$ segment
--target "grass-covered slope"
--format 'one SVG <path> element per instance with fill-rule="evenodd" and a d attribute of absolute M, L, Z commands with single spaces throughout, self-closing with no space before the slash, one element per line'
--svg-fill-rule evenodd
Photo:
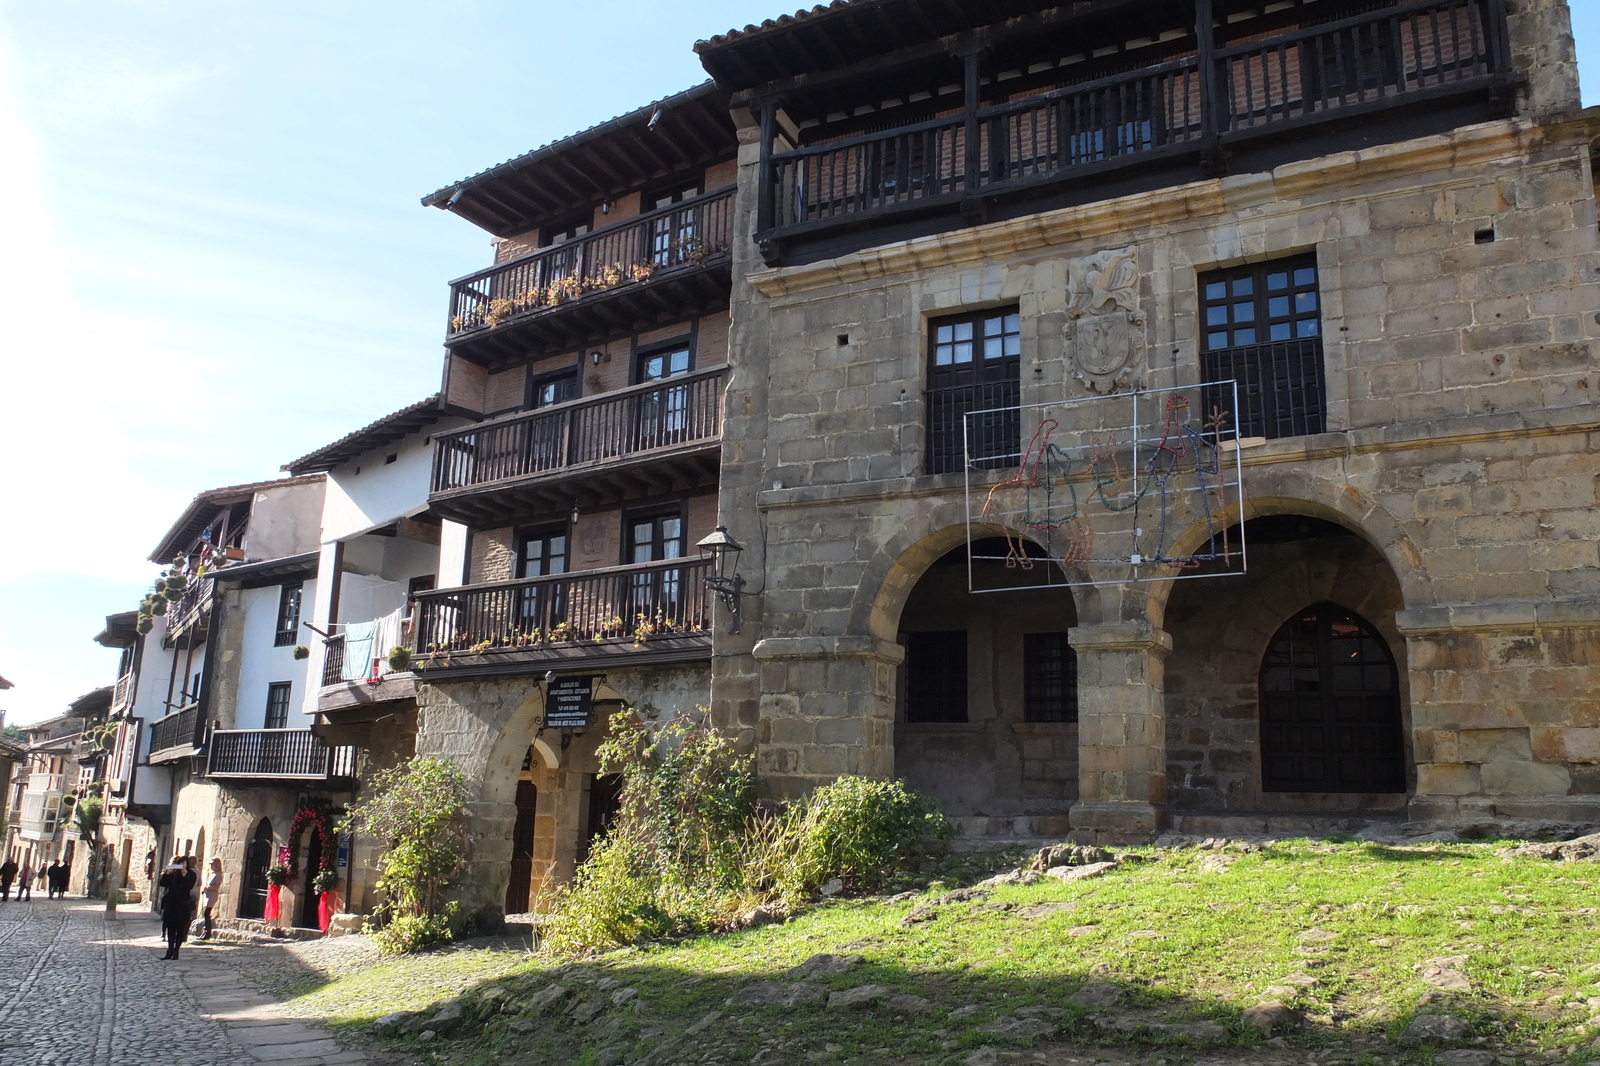
<path fill-rule="evenodd" d="M 1082 1052 L 1121 1062 L 1131 1049 L 1159 1044 L 1168 1063 L 1221 1060 L 1471 1063 L 1599 1061 L 1600 862 L 1508 856 L 1505 844 L 1394 845 L 1301 843 L 1133 851 L 1100 876 L 1067 882 L 1048 877 L 966 893 L 949 883 L 912 896 L 828 900 L 787 923 L 676 944 L 634 948 L 574 963 L 471 948 L 384 962 L 334 979 L 296 998 L 296 1010 L 362 1029 L 392 1011 L 422 1012 L 381 1026 L 387 1036 L 444 1063 L 579 1063 L 974 1063 L 1066 1059 Z M 468 988 L 434 1018 L 444 995 Z M 793 973 L 820 953 L 835 956 Z"/>

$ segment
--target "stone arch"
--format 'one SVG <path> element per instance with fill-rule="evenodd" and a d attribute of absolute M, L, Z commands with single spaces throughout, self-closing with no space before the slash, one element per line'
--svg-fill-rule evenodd
<path fill-rule="evenodd" d="M 969 534 L 965 504 L 942 500 L 929 506 L 916 520 L 907 523 L 875 552 L 864 568 L 852 606 L 849 632 L 867 634 L 892 644 L 896 640 L 901 614 L 908 598 L 924 574 L 941 557 L 966 541 Z M 1099 603 L 1093 586 L 1075 586 L 1070 589 L 1079 620 L 1098 617 Z M 971 525 L 972 538 L 1015 535 L 1019 533 L 998 525 Z"/>
<path fill-rule="evenodd" d="M 1249 494 L 1241 506 L 1230 506 L 1216 514 L 1212 528 L 1221 529 L 1253 518 L 1275 515 L 1299 515 L 1333 522 L 1351 531 L 1371 545 L 1388 564 L 1399 584 L 1406 607 L 1433 603 L 1431 583 L 1420 552 L 1397 520 L 1381 504 L 1352 486 L 1290 470 L 1253 469 L 1248 477 Z M 1145 616 L 1154 626 L 1162 627 L 1167 604 L 1177 580 L 1149 581 L 1144 599 Z M 1206 523 L 1197 521 L 1181 532 L 1167 549 L 1168 556 L 1178 556 L 1197 550 L 1208 538 Z"/>

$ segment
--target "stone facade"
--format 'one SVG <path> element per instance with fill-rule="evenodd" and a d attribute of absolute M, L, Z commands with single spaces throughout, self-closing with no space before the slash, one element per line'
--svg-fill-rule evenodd
<path fill-rule="evenodd" d="M 1127 584 L 1109 581 L 1055 593 L 1080 663 L 1075 760 L 1076 786 L 1056 793 L 1081 839 L 1145 839 L 1176 818 L 1241 817 L 1255 825 L 1276 813 L 1408 810 L 1413 818 L 1599 818 L 1595 693 L 1600 661 L 1600 527 L 1596 523 L 1600 266 L 1589 116 L 1579 116 L 1564 3 L 1522 3 L 1510 23 L 1514 54 L 1531 81 L 1513 117 L 1236 175 L 882 245 L 805 266 L 762 268 L 749 238 L 738 242 L 721 495 L 722 520 L 747 548 L 743 564 L 759 597 L 746 604 L 744 633 L 717 636 L 711 702 L 718 721 L 758 753 L 761 772 L 781 791 L 799 791 L 843 773 L 995 782 L 982 801 L 954 796 L 964 814 L 1003 817 L 1028 813 L 1027 746 L 993 743 L 985 717 L 1007 700 L 1001 684 L 972 705 L 977 735 L 958 774 L 961 745 L 907 727 L 898 712 L 902 637 L 935 560 L 967 541 L 969 508 L 961 475 L 923 473 L 929 319 L 1013 305 L 1021 318 L 1021 403 L 1061 402 L 1099 390 L 1068 359 L 1072 263 L 1131 247 L 1144 342 L 1133 387 L 1190 387 L 1201 381 L 1200 273 L 1313 252 L 1317 263 L 1326 386 L 1326 432 L 1266 441 L 1244 453 L 1245 503 L 1225 520 L 1294 515 L 1334 523 L 1355 537 L 1262 546 L 1245 577 Z M 1408 775 L 1407 795 L 1269 795 L 1260 786 L 1256 684 L 1269 639 L 1297 611 L 1321 600 L 1361 613 L 1382 636 L 1399 670 Z M 747 129 L 741 154 L 740 233 L 753 233 L 760 144 Z M 987 631 L 993 615 L 972 609 L 968 632 Z M 1176 540 L 1196 544 L 1205 528 L 1193 525 Z M 998 476 L 976 471 L 976 493 Z"/>

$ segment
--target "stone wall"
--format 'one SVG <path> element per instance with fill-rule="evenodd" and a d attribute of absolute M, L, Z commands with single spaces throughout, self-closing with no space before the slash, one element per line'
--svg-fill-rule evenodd
<path fill-rule="evenodd" d="M 1245 454 L 1245 508 L 1228 521 L 1277 512 L 1327 518 L 1363 535 L 1391 572 L 1369 606 L 1407 667 L 1418 763 L 1415 813 L 1594 814 L 1589 705 L 1600 594 L 1594 439 L 1600 266 L 1587 125 L 1520 118 L 1209 181 L 893 244 L 813 265 L 736 273 L 733 377 L 727 404 L 721 508 L 761 596 L 747 608 L 746 634 L 718 636 L 712 689 L 719 722 L 758 748 L 761 770 L 788 792 L 846 773 L 894 772 L 897 641 L 910 590 L 936 557 L 965 540 L 968 508 L 960 475 L 925 475 L 923 409 L 930 318 L 1015 304 L 1022 319 L 1022 403 L 1057 402 L 1085 395 L 1065 349 L 1068 262 L 1111 249 L 1134 248 L 1142 340 L 1129 381 L 1146 387 L 1191 386 L 1200 381 L 1199 273 L 1314 251 L 1319 269 L 1328 433 L 1269 441 Z M 1239 713 L 1239 679 L 1214 671 L 1198 691 L 1161 661 L 1169 647 L 1185 675 L 1212 635 L 1165 617 L 1202 591 L 1157 584 L 1078 590 L 1081 703 L 1078 773 L 1083 830 L 1137 835 L 1154 830 L 1181 781 L 1217 778 L 1183 803 L 1254 803 L 1237 734 L 1203 751 L 1175 721 Z M 1526 740 L 1469 760 L 1451 737 L 1478 728 L 1520 729 Z M 1286 602 L 1319 580 L 1252 561 L 1256 576 Z M 747 228 L 755 152 L 745 146 L 739 218 Z M 1545 110 L 1571 100 L 1555 76 L 1534 89 Z M 1527 19 L 1556 19 L 1557 5 L 1522 8 Z M 766 524 L 758 531 L 747 504 L 753 496 Z M 1227 639 L 1248 643 L 1255 620 Z M 1233 752 L 1234 770 L 1217 766 L 1220 751 Z M 980 493 L 994 475 L 974 475 Z"/>

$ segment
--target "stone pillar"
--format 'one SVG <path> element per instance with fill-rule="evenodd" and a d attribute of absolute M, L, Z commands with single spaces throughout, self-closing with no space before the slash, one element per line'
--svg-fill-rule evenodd
<path fill-rule="evenodd" d="M 762 671 L 757 736 L 759 773 L 779 795 L 796 795 L 847 774 L 886 779 L 894 776 L 893 727 L 895 712 L 895 670 L 905 657 L 902 646 L 868 636 L 766 638 L 756 644 L 752 652 Z"/>
<path fill-rule="evenodd" d="M 1163 665 L 1172 647 L 1170 635 L 1144 621 L 1079 626 L 1069 631 L 1069 639 L 1078 656 L 1079 714 L 1079 799 L 1069 813 L 1073 839 L 1085 843 L 1138 843 L 1150 841 L 1161 827 L 1166 797 L 1166 769 Z"/>

